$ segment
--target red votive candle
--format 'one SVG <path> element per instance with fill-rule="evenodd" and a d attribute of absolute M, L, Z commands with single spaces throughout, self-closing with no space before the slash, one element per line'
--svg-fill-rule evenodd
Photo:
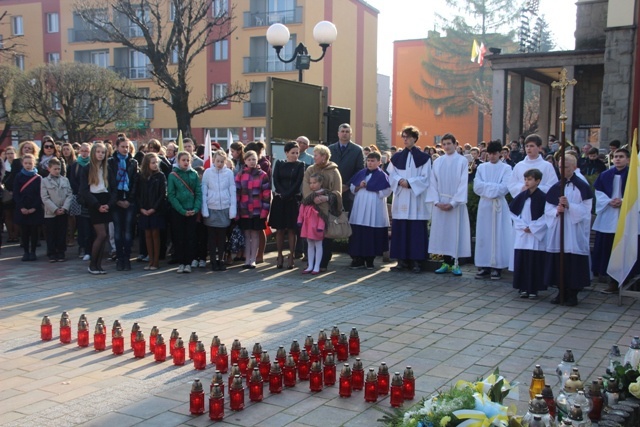
<path fill-rule="evenodd" d="M 377 376 L 373 368 L 369 368 L 369 371 L 366 378 L 364 386 L 365 391 L 364 396 L 366 402 L 376 402 L 378 394 L 378 381 Z"/>
<path fill-rule="evenodd" d="M 396 372 L 392 380 L 390 390 L 390 403 L 392 407 L 399 407 L 403 405 L 404 401 L 403 379 L 400 377 L 400 373 Z"/>
<path fill-rule="evenodd" d="M 363 389 L 365 376 L 364 369 L 360 358 L 356 358 L 356 360 L 353 365 L 352 370 L 352 388 L 357 391 Z"/>
<path fill-rule="evenodd" d="M 157 362 L 163 362 L 166 360 L 166 356 L 167 352 L 166 345 L 163 338 L 162 334 L 158 334 L 156 338 L 156 343 L 154 349 L 154 360 Z"/>
<path fill-rule="evenodd" d="M 194 369 L 199 370 L 204 370 L 206 367 L 207 355 L 204 346 L 201 341 L 197 341 L 193 356 Z"/>
<path fill-rule="evenodd" d="M 415 396 L 415 377 L 411 366 L 407 366 L 403 373 L 403 390 L 404 390 L 403 394 L 404 400 L 413 400 Z"/>
<path fill-rule="evenodd" d="M 234 376 L 233 386 L 229 392 L 230 396 L 230 409 L 234 411 L 240 411 L 244 409 L 244 387 L 240 376 Z"/>
<path fill-rule="evenodd" d="M 211 393 L 209 401 L 209 417 L 211 420 L 218 421 L 222 420 L 224 417 L 224 397 L 220 389 L 219 385 L 215 384 Z"/>
<path fill-rule="evenodd" d="M 255 402 L 259 402 L 263 400 L 264 381 L 263 381 L 262 377 L 258 368 L 254 368 L 251 378 L 249 382 L 249 397 L 251 401 Z"/>
<path fill-rule="evenodd" d="M 355 356 L 359 355 L 360 351 L 360 340 L 359 335 L 355 327 L 351 329 L 351 330 L 349 338 L 349 353 L 351 356 Z"/>
<path fill-rule="evenodd" d="M 270 393 L 274 394 L 278 394 L 282 392 L 283 384 L 283 374 L 279 362 L 273 362 L 269 375 L 269 389 Z"/>
<path fill-rule="evenodd" d="M 322 369 L 319 362 L 313 362 L 309 375 L 309 383 L 310 391 L 315 392 L 322 391 L 323 387 L 323 374 Z"/>
<path fill-rule="evenodd" d="M 340 397 L 350 397 L 352 393 L 352 373 L 349 364 L 344 364 L 340 374 L 339 383 L 339 393 Z"/>
<path fill-rule="evenodd" d="M 123 332 L 121 328 L 117 328 L 113 333 L 112 342 L 112 351 L 114 355 L 116 355 L 123 354 L 124 350 L 124 341 Z"/>
<path fill-rule="evenodd" d="M 48 316 L 44 316 L 41 323 L 41 340 L 47 341 L 52 339 L 52 325 L 50 320 Z"/>
<path fill-rule="evenodd" d="M 204 403 L 205 398 L 203 389 L 202 385 L 199 380 L 200 379 L 195 379 L 192 385 L 190 396 L 190 413 L 194 415 L 199 415 L 203 414 L 205 410 Z"/>
<path fill-rule="evenodd" d="M 224 344 L 220 344 L 218 352 L 218 356 L 216 362 L 216 367 L 221 373 L 225 373 L 228 371 L 229 363 L 229 357 L 226 348 Z"/>

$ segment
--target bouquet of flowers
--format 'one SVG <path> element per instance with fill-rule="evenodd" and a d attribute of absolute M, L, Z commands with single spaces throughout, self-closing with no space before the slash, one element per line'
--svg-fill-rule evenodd
<path fill-rule="evenodd" d="M 511 384 L 502 377 L 497 368 L 494 373 L 485 379 L 480 379 L 475 382 L 459 381 L 447 391 L 439 392 L 428 398 L 424 398 L 416 405 L 406 411 L 398 409 L 391 413 L 387 412 L 379 421 L 390 427 L 488 427 L 492 426 L 501 427 L 519 425 L 515 418 L 515 407 L 509 408 L 502 405 L 503 399 L 513 390 L 512 397 L 518 398 L 513 394 L 517 393 L 516 383 Z"/>

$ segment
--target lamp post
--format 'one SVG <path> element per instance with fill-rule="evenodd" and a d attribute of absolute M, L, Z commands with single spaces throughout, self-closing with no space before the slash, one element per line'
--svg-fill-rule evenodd
<path fill-rule="evenodd" d="M 313 28 L 313 36 L 315 40 L 322 48 L 322 55 L 316 59 L 311 58 L 306 46 L 302 43 L 298 44 L 291 58 L 285 59 L 280 56 L 280 52 L 290 39 L 290 33 L 288 29 L 285 25 L 278 23 L 272 25 L 267 29 L 266 37 L 269 44 L 274 47 L 279 60 L 285 63 L 290 63 L 296 61 L 296 68 L 299 73 L 298 81 L 303 82 L 303 70 L 309 69 L 311 62 L 318 62 L 323 59 L 329 46 L 334 42 L 337 37 L 337 30 L 334 24 L 328 21 L 321 21 Z"/>

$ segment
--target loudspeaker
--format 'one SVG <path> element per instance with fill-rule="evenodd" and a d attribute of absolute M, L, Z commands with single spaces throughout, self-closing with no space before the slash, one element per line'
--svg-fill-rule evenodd
<path fill-rule="evenodd" d="M 350 116 L 351 112 L 350 109 L 334 106 L 329 106 L 327 113 L 327 136 L 326 141 L 327 145 L 331 144 L 338 141 L 338 134 L 339 126 L 344 123 L 350 124 Z"/>

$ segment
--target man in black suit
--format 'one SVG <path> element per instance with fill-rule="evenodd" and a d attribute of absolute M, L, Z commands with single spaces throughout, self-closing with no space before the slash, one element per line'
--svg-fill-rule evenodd
<path fill-rule="evenodd" d="M 345 211 L 350 212 L 353 204 L 354 197 L 349 188 L 350 181 L 355 174 L 364 168 L 364 159 L 361 147 L 351 141 L 351 126 L 346 123 L 339 125 L 338 135 L 339 141 L 329 146 L 331 156 L 330 160 L 338 165 L 338 169 L 342 180 L 342 190 L 343 206 Z"/>

